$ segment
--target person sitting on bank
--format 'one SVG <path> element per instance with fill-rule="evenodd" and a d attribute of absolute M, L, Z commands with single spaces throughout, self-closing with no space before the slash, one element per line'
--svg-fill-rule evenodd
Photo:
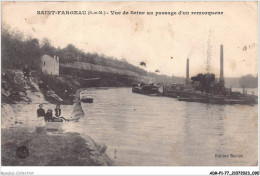
<path fill-rule="evenodd" d="M 52 121 L 53 117 L 52 110 L 50 109 L 49 108 L 44 116 L 44 120 L 47 122 L 48 122 Z"/>
<path fill-rule="evenodd" d="M 60 105 L 57 105 L 55 109 L 55 115 L 56 117 L 60 117 L 61 116 L 61 112 Z"/>
<path fill-rule="evenodd" d="M 55 121 L 60 121 L 63 122 L 61 121 L 66 120 L 64 117 L 61 117 L 61 110 L 60 105 L 57 105 L 55 109 L 55 118 L 54 116 Z M 62 119 L 63 119 L 63 120 L 62 120 Z"/>
<path fill-rule="evenodd" d="M 43 104 L 41 104 L 40 103 L 39 108 L 37 111 L 37 117 L 44 117 L 45 115 L 45 110 L 43 108 Z"/>

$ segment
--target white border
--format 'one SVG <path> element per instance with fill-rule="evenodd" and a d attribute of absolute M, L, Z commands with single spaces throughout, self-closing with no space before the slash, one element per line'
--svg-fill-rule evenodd
<path fill-rule="evenodd" d="M 257 166 L 253 167 L 184 167 L 186 166 L 180 167 L 176 167 L 172 166 L 168 167 L 120 167 L 116 166 L 108 167 L 101 167 L 97 166 L 93 167 L 69 167 L 71 166 L 65 167 L 47 167 L 41 166 L 43 167 L 2 167 L 1 172 L 12 172 L 16 173 L 23 172 L 32 172 L 36 175 L 93 175 L 208 175 L 212 171 L 229 171 L 230 173 L 233 171 L 258 171 L 259 168 Z"/>
<path fill-rule="evenodd" d="M 230 173 L 233 171 L 259 171 L 259 163 L 258 166 L 239 166 L 234 167 L 228 166 L 229 167 L 209 166 L 202 167 L 198 166 L 194 167 L 186 166 L 178 167 L 174 166 L 160 167 L 122 167 L 118 166 L 102 167 L 97 166 L 95 167 L 86 166 L 82 167 L 62 166 L 64 167 L 46 167 L 48 166 L 34 167 L 29 166 L 23 167 L 17 167 L 13 166 L 9 167 L 4 166 L 0 166 L 0 173 L 6 172 L 10 172 L 9 176 L 10 175 L 32 175 L 25 172 L 31 172 L 35 175 L 95 175 L 208 175 L 212 171 L 229 171 Z M 258 4 L 258 30 L 259 28 L 259 24 L 260 20 L 259 15 L 259 6 L 260 8 L 259 0 L 257 0 Z M 258 162 L 260 158 L 259 155 L 259 142 L 258 145 Z M 258 36 L 258 52 L 260 48 L 259 45 L 259 33 Z M 259 135 L 259 125 L 258 126 L 258 143 L 260 138 Z M 159 0 L 141 0 L 144 1 L 161 1 Z M 258 124 L 260 125 L 260 120 L 258 115 Z M 68 0 L 55 0 L 58 1 L 70 1 Z M 258 62 L 258 72 L 260 67 L 259 62 Z M 226 1 L 224 0 L 212 0 L 215 1 Z M 260 81 L 259 74 L 258 76 L 258 82 Z M 107 0 L 110 1 L 119 1 L 117 0 Z M 244 0 L 247 1 L 256 1 L 254 0 Z M 44 1 L 52 1 L 50 0 L 41 0 Z M 141 1 L 139 0 L 130 0 L 133 1 Z M 176 1 L 184 1 L 182 0 L 173 0 Z M 190 0 L 193 1 L 201 1 L 199 0 Z M 166 1 L 173 1 L 171 0 L 163 0 Z M 260 92 L 258 88 L 258 95 Z M 260 99 L 258 96 L 258 101 L 258 103 Z M 212 1 L 210 0 L 203 0 L 206 1 Z M 244 1 L 242 0 L 235 0 L 238 1 Z M 5 0 L 8 1 L 13 1 L 11 0 Z M 18 1 L 23 1 L 21 0 L 15 0 Z M 40 0 L 34 0 L 37 1 L 42 1 Z M 81 0 L 75 0 L 78 1 L 83 1 Z M 91 0 L 94 1 L 99 1 L 97 0 Z M 123 1 L 128 1 L 126 0 L 120 0 Z M 259 61 L 259 56 L 258 54 L 258 60 Z M 259 103 L 258 108 L 259 110 Z M 1 129 L 0 132 L 1 135 Z"/>

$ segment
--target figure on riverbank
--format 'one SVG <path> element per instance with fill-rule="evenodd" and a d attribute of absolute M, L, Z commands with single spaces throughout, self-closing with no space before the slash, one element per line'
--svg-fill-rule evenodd
<path fill-rule="evenodd" d="M 3 72 L 1 77 L 2 83 L 2 94 L 6 96 L 7 97 L 9 97 L 11 95 L 10 90 L 9 90 L 11 86 L 10 85 L 10 81 L 8 77 L 5 72 Z"/>
<path fill-rule="evenodd" d="M 43 108 L 43 104 L 41 104 L 40 103 L 39 108 L 37 111 L 37 117 L 44 117 L 45 115 L 45 110 Z"/>
<path fill-rule="evenodd" d="M 51 109 L 48 109 L 46 114 L 44 116 L 44 120 L 47 122 L 51 121 L 53 117 L 53 114 Z"/>
<path fill-rule="evenodd" d="M 55 109 L 55 115 L 56 117 L 60 117 L 61 116 L 61 112 L 60 105 L 57 105 Z"/>
<path fill-rule="evenodd" d="M 30 74 L 30 70 L 27 63 L 26 65 L 25 63 L 25 66 L 22 71 L 23 71 L 24 77 L 24 78 L 28 78 L 29 80 Z"/>
<path fill-rule="evenodd" d="M 62 122 L 63 120 L 67 121 L 66 120 L 65 118 L 61 116 L 61 110 L 60 105 L 57 105 L 55 109 L 55 117 L 53 117 L 53 121 L 58 122 Z"/>
<path fill-rule="evenodd" d="M 63 120 L 67 120 L 66 119 L 62 117 L 53 117 L 53 113 L 51 109 L 48 109 L 48 110 L 44 117 L 45 122 L 63 122 Z M 55 115 L 56 116 L 56 112 Z"/>
<path fill-rule="evenodd" d="M 80 92 L 83 90 L 78 89 L 80 90 L 77 90 L 75 98 L 75 102 L 74 106 L 73 115 L 74 118 L 79 118 L 84 117 L 84 113 L 82 109 L 80 97 Z"/>
<path fill-rule="evenodd" d="M 37 118 L 38 116 L 36 124 L 36 130 L 37 134 L 46 134 L 45 123 L 44 121 L 46 121 L 45 118 L 45 110 L 43 108 L 43 104 L 40 104 L 38 109 L 37 110 Z"/>

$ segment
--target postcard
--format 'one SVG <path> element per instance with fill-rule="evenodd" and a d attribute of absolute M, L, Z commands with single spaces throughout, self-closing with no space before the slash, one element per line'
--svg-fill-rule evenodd
<path fill-rule="evenodd" d="M 258 166 L 258 2 L 130 2 L 60 2 L 2 2 L 1 47 L 1 166 L 177 166 Z"/>

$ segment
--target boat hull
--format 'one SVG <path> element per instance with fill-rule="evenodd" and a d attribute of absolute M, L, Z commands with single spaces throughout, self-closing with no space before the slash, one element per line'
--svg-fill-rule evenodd
<path fill-rule="evenodd" d="M 45 127 L 47 131 L 57 131 L 61 129 L 63 124 L 63 122 L 45 122 Z"/>
<path fill-rule="evenodd" d="M 83 98 L 80 100 L 84 103 L 93 103 L 93 98 Z"/>
<path fill-rule="evenodd" d="M 133 87 L 132 90 L 133 93 L 144 94 L 142 95 L 156 96 L 160 96 L 162 95 L 161 91 L 160 93 L 157 87 L 150 88 L 148 87 Z"/>

